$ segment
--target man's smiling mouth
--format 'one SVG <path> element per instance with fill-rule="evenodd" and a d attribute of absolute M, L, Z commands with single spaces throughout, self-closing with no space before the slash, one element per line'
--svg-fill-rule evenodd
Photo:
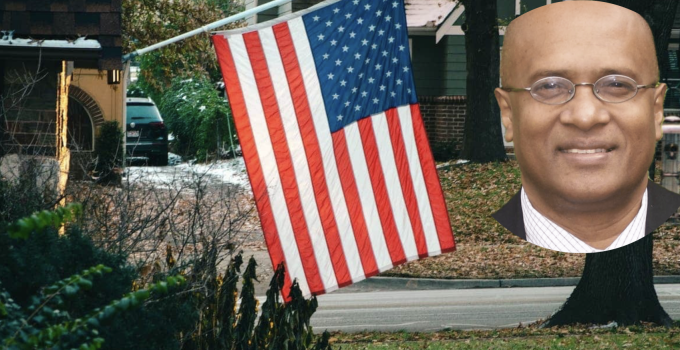
<path fill-rule="evenodd" d="M 600 148 L 596 149 L 564 149 L 560 151 L 564 153 L 582 154 L 586 154 L 603 153 L 610 152 L 614 149 L 613 148 L 609 149 Z"/>

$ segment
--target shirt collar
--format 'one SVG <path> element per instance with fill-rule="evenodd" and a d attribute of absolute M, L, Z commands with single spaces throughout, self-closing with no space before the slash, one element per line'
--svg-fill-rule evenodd
<path fill-rule="evenodd" d="M 641 205 L 637 214 L 633 219 L 617 238 L 605 249 L 601 250 L 592 247 L 562 228 L 540 213 L 532 206 L 526 193 L 522 187 L 521 192 L 521 205 L 526 235 L 526 240 L 536 245 L 546 248 L 558 251 L 572 253 L 592 253 L 612 250 L 626 245 L 644 237 L 647 212 L 647 208 L 648 194 L 646 189 L 643 195 Z"/>

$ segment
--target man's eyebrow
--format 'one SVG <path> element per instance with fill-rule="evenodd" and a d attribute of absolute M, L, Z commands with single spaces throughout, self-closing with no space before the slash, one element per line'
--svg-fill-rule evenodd
<path fill-rule="evenodd" d="M 637 81 L 637 75 L 635 71 L 631 69 L 625 68 L 603 68 L 598 71 L 594 81 L 589 83 L 594 83 L 598 79 L 605 76 L 610 75 L 624 75 L 632 78 Z M 535 82 L 540 79 L 547 77 L 556 76 L 571 79 L 570 75 L 574 72 L 570 70 L 556 70 L 548 69 L 546 70 L 541 70 L 536 72 L 530 76 L 531 83 Z M 581 81 L 572 81 L 575 83 L 581 83 Z"/>
<path fill-rule="evenodd" d="M 555 76 L 567 78 L 571 71 L 567 70 L 541 70 L 536 72 L 530 76 L 530 81 L 532 84 L 538 80 L 543 78 Z"/>

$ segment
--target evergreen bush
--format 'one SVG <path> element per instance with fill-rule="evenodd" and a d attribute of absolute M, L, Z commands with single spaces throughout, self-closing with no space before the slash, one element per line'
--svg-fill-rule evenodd
<path fill-rule="evenodd" d="M 55 229 L 80 215 L 81 206 L 72 204 L 54 211 L 41 211 L 11 223 L 3 222 L 0 234 L 0 250 L 7 253 L 0 256 L 0 344 L 6 349 L 100 349 L 105 342 L 99 331 L 105 321 L 111 321 L 117 314 L 137 307 L 150 297 L 168 293 L 168 289 L 185 283 L 184 277 L 168 277 L 164 280 L 150 285 L 145 289 L 130 291 L 130 275 L 132 270 L 126 267 L 124 259 L 104 253 L 93 247 L 91 242 L 79 235 L 77 230 L 70 229 L 65 237 L 59 237 Z M 122 273 L 112 273 L 113 269 L 102 264 L 98 264 L 69 275 L 69 271 L 89 262 L 102 259 L 123 266 Z M 135 336 L 137 345 L 141 334 L 134 334 L 129 328 L 117 335 L 125 337 Z M 94 283 L 92 278 L 108 273 L 112 275 L 102 279 Z M 166 336 L 174 336 L 173 330 L 164 330 Z"/>
<path fill-rule="evenodd" d="M 129 258 L 122 250 L 112 249 L 106 251 L 96 246 L 81 230 L 82 218 L 69 225 L 64 236 L 56 231 L 61 224 L 80 216 L 81 206 L 68 205 L 65 209 L 46 211 L 55 204 L 37 195 L 42 192 L 34 186 L 22 186 L 22 181 L 8 182 L 0 179 L 0 248 L 0 329 L 0 344 L 13 342 L 15 348 L 48 348 L 37 337 L 49 328 L 60 337 L 52 336 L 50 341 L 61 341 L 62 348 L 78 347 L 82 344 L 95 348 L 122 350 L 145 349 L 211 350 L 216 349 L 328 349 L 328 333 L 317 339 L 312 332 L 309 321 L 317 306 L 316 299 L 305 300 L 295 282 L 287 304 L 281 300 L 284 277 L 283 265 L 278 267 L 267 292 L 267 301 L 260 306 L 255 296 L 256 264 L 252 257 L 242 273 L 243 260 L 240 254 L 234 256 L 222 275 L 217 271 L 219 249 L 232 250 L 233 246 L 210 245 L 195 259 L 177 264 L 169 246 L 166 252 L 166 270 L 160 267 L 152 271 L 147 289 L 163 291 L 169 283 L 161 283 L 171 275 L 185 276 L 187 284 L 175 287 L 177 292 L 167 296 L 157 293 L 143 294 L 134 298 L 140 307 L 133 309 L 123 305 L 133 303 L 130 298 L 145 287 L 136 268 L 129 264 Z M 56 303 L 41 311 L 60 310 L 53 318 L 38 318 L 22 328 L 23 322 L 49 298 Z M 98 314 L 104 310 L 127 310 L 113 317 L 111 311 L 99 322 Z M 93 279 L 100 272 L 107 272 L 106 277 Z M 15 337 L 20 328 L 27 337 Z M 85 210 L 102 210 L 95 205 Z M 263 315 L 256 322 L 260 307 Z M 89 269 L 100 265 L 112 268 L 97 267 L 97 271 Z M 93 318 L 95 325 L 84 322 Z M 85 211 L 82 217 L 90 217 Z M 239 294 L 239 279 L 242 286 Z M 36 198 L 25 198 L 27 194 Z"/>
<path fill-rule="evenodd" d="M 162 97 L 159 108 L 165 122 L 175 138 L 173 151 L 181 155 L 189 157 L 195 157 L 200 161 L 204 161 L 213 156 L 217 156 L 231 146 L 229 129 L 231 130 L 233 141 L 236 146 L 237 140 L 229 106 L 227 101 L 219 95 L 212 83 L 203 78 L 193 78 L 191 79 L 175 79 L 170 87 L 165 92 Z"/>
<path fill-rule="evenodd" d="M 141 84 L 137 81 L 137 82 L 130 83 L 127 87 L 126 96 L 129 97 L 138 97 L 145 98 L 149 97 L 148 95 L 143 88 Z"/>
<path fill-rule="evenodd" d="M 117 121 L 107 121 L 100 128 L 95 141 L 95 153 L 96 161 L 93 173 L 98 183 L 111 184 L 120 184 L 121 180 L 121 176 L 116 170 L 121 167 L 124 155 L 123 140 L 123 133 Z"/>
<path fill-rule="evenodd" d="M 455 140 L 451 140 L 447 141 L 436 142 L 432 143 L 432 151 L 434 160 L 438 162 L 444 162 L 452 160 L 457 158 L 460 152 L 457 150 L 458 144 Z"/>

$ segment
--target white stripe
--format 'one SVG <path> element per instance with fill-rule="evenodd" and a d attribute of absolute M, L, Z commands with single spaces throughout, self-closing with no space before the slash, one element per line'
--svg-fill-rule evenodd
<path fill-rule="evenodd" d="M 378 152 L 388 195 L 394 216 L 395 222 L 406 258 L 409 261 L 414 260 L 419 258 L 412 225 L 408 211 L 405 202 L 396 164 L 385 113 L 380 113 L 371 116 Z"/>
<path fill-rule="evenodd" d="M 385 239 L 375 199 L 363 148 L 361 137 L 358 128 L 358 124 L 355 122 L 344 128 L 350 161 L 352 164 L 355 180 L 365 219 L 369 236 L 378 268 L 380 272 L 384 271 L 393 267 Z"/>
<path fill-rule="evenodd" d="M 271 203 L 274 219 L 286 261 L 288 272 L 292 280 L 297 278 L 302 294 L 308 297 L 311 293 L 306 278 L 293 231 L 282 188 L 277 165 L 264 114 L 259 97 L 259 93 L 242 35 L 236 35 L 229 38 L 228 43 L 234 59 L 237 73 L 243 93 L 247 111 L 263 173 Z"/>
<path fill-rule="evenodd" d="M 292 161 L 304 215 L 317 263 L 320 276 L 326 292 L 330 292 L 338 288 L 338 284 L 335 274 L 323 228 L 318 210 L 303 141 L 297 121 L 296 115 L 284 68 L 272 28 L 268 27 L 260 30 L 259 35 L 274 89 L 281 118 Z"/>
<path fill-rule="evenodd" d="M 324 171 L 334 214 L 348 267 L 353 283 L 365 279 L 359 251 L 351 224 L 351 220 L 338 172 L 330 130 L 318 78 L 315 69 L 305 69 L 305 67 L 315 67 L 313 56 L 305 31 L 304 23 L 300 17 L 288 22 L 289 28 L 302 74 L 308 100 L 324 165 Z"/>
<path fill-rule="evenodd" d="M 401 126 L 405 149 L 414 190 L 418 204 L 418 208 L 422 224 L 429 256 L 441 254 L 441 249 L 428 194 L 421 166 L 420 159 L 416 145 L 410 105 L 402 106 L 397 109 Z"/>

